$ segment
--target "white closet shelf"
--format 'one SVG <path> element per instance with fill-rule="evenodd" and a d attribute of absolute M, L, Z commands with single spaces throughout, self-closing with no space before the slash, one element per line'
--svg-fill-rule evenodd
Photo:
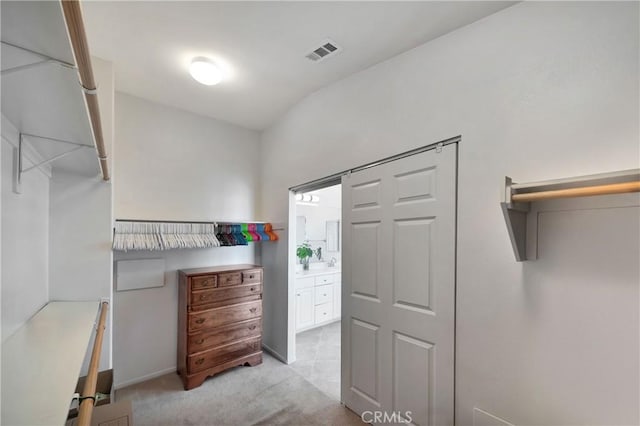
<path fill-rule="evenodd" d="M 594 196 L 640 192 L 640 168 L 621 171 L 543 181 L 526 183 L 513 183 L 510 177 L 505 177 L 505 200 L 501 205 L 515 256 L 517 261 L 533 260 L 537 258 L 537 218 L 529 218 L 533 214 L 531 204 L 547 200 L 563 198 Z"/>
<path fill-rule="evenodd" d="M 50 302 L 30 319 L 2 344 L 2 403 L 1 424 L 14 425 L 65 425 L 69 407 L 94 328 L 100 305 L 99 300 L 89 302 Z"/>
<path fill-rule="evenodd" d="M 45 159 L 54 160 L 56 168 L 84 176 L 96 176 L 100 174 L 100 163 L 97 157 L 93 131 L 83 90 L 80 81 L 60 1 L 45 2 L 7 2 L 2 4 L 1 28 L 2 50 L 2 113 L 24 137 L 24 141 L 28 143 Z M 15 192 L 19 192 L 18 184 Z M 37 138 L 29 135 L 42 136 Z"/>

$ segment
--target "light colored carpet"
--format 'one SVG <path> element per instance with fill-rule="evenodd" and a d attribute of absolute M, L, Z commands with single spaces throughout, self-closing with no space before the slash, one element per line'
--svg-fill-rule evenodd
<path fill-rule="evenodd" d="M 337 401 L 315 387 L 292 368 L 265 353 L 263 364 L 255 367 L 238 367 L 207 379 L 202 386 L 185 392 L 179 376 L 173 373 L 116 391 L 116 401 L 130 399 L 133 407 L 133 421 L 135 426 L 150 425 L 176 426 L 181 425 L 199 426 L 230 425 L 236 426 L 253 425 L 293 425 L 297 426 L 314 425 L 362 425 L 360 418 Z"/>
<path fill-rule="evenodd" d="M 327 325 L 299 333 L 296 337 L 296 361 L 290 366 L 315 386 L 336 400 L 340 401 L 341 345 L 341 323 L 337 321 Z"/>

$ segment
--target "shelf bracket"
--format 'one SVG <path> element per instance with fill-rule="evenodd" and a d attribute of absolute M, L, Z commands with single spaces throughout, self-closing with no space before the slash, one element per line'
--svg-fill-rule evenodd
<path fill-rule="evenodd" d="M 51 64 L 55 64 L 68 69 L 76 70 L 78 68 L 73 64 L 69 63 L 43 54 L 17 45 L 3 41 L 1 41 L 2 44 L 8 46 L 30 53 L 39 57 L 44 59 L 43 60 L 28 64 L 18 66 L 1 70 L 0 75 L 4 76 L 5 75 L 30 69 L 42 66 Z"/>
<path fill-rule="evenodd" d="M 517 262 L 527 261 L 527 234 L 528 228 L 527 219 L 531 208 L 530 203 L 519 203 L 513 202 L 511 198 L 513 181 L 510 177 L 505 177 L 505 202 L 501 202 L 501 206 L 511 242 Z"/>
<path fill-rule="evenodd" d="M 21 181 L 24 174 L 32 170 L 41 168 L 43 166 L 84 148 L 94 148 L 93 146 L 59 139 L 25 133 L 19 133 L 18 148 L 14 150 L 14 167 L 13 172 L 14 178 L 13 183 L 13 191 L 17 194 L 21 194 Z M 24 136 L 48 140 L 74 146 L 68 150 L 49 158 L 36 163 L 28 167 L 24 168 Z"/>

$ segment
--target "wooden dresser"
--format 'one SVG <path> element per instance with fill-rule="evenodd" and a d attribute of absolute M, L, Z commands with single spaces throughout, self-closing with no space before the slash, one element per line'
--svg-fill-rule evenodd
<path fill-rule="evenodd" d="M 179 270 L 178 350 L 177 371 L 181 377 L 186 390 L 200 386 L 207 377 L 236 366 L 243 365 L 254 366 L 262 362 L 262 267 L 254 265 L 230 265 L 207 268 Z"/>

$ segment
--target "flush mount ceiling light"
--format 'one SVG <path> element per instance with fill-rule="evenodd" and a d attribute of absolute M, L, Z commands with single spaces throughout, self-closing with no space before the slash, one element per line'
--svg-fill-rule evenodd
<path fill-rule="evenodd" d="M 220 83 L 223 77 L 223 72 L 218 65 L 208 58 L 204 57 L 196 57 L 191 62 L 189 70 L 192 77 L 197 81 L 202 84 L 210 86 Z"/>

